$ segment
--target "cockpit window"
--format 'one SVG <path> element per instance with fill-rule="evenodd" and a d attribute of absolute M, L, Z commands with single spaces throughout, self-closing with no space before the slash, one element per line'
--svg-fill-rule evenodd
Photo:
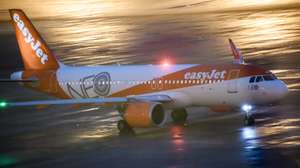
<path fill-rule="evenodd" d="M 257 76 L 256 78 L 256 82 L 262 82 L 263 80 L 262 76 Z"/>
<path fill-rule="evenodd" d="M 270 81 L 275 80 L 273 76 L 274 75 L 264 75 L 263 77 L 265 81 Z"/>
<path fill-rule="evenodd" d="M 270 75 L 274 78 L 275 81 L 277 78 L 274 74 L 272 74 Z"/>
<path fill-rule="evenodd" d="M 275 80 L 278 78 L 273 74 L 265 74 L 267 75 L 259 76 L 254 76 L 250 77 L 249 82 L 250 83 L 255 83 L 265 81 L 270 81 Z"/>
<path fill-rule="evenodd" d="M 249 83 L 254 83 L 255 79 L 255 76 L 252 76 L 249 81 Z"/>

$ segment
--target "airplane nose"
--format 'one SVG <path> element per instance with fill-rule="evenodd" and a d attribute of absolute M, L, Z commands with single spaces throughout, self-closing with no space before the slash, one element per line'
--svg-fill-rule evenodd
<path fill-rule="evenodd" d="M 277 99 L 281 99 L 285 97 L 286 96 L 288 92 L 288 88 L 286 84 L 282 81 L 277 81 L 279 82 L 277 86 L 275 91 L 275 95 L 274 95 Z"/>

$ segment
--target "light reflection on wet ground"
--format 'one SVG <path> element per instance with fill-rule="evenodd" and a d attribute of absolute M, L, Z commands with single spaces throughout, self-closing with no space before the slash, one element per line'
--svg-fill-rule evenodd
<path fill-rule="evenodd" d="M 286 100 L 279 105 L 271 107 L 266 107 L 258 110 L 255 116 L 257 120 L 257 123 L 255 127 L 246 127 L 241 129 L 241 139 L 244 144 L 244 153 L 247 157 L 250 165 L 254 167 L 299 167 L 300 137 L 299 135 L 300 131 L 299 109 L 297 95 L 299 95 L 299 91 L 295 91 L 290 93 Z M 273 165 L 269 165 L 268 161 L 270 160 L 269 153 L 275 149 L 278 150 L 277 157 L 278 159 L 288 157 L 280 163 L 274 163 Z M 294 160 L 294 163 L 288 162 L 291 163 L 286 166 L 284 162 L 288 160 Z M 280 72 L 286 72 L 285 70 Z"/>
<path fill-rule="evenodd" d="M 184 151 L 185 149 L 185 141 L 183 137 L 184 133 L 184 129 L 183 126 L 178 125 L 177 127 L 176 125 L 170 128 L 172 129 L 170 130 L 172 138 L 172 142 L 174 146 L 175 150 L 175 151 L 179 152 L 179 153 Z"/>
<path fill-rule="evenodd" d="M 293 167 L 299 158 L 299 104 L 300 52 L 300 12 L 297 8 L 292 10 L 258 11 L 249 11 L 222 13 L 125 17 L 103 17 L 56 19 L 40 19 L 32 21 L 51 47 L 64 63 L 72 65 L 129 64 L 150 64 L 157 63 L 166 58 L 170 59 L 174 63 L 219 63 L 231 61 L 232 57 L 227 45 L 227 38 L 232 37 L 244 54 L 247 62 L 261 65 L 272 70 L 278 77 L 286 82 L 291 92 L 290 96 L 280 105 L 260 109 L 256 115 L 258 123 L 256 127 L 242 127 L 242 116 L 238 114 L 208 114 L 207 109 L 192 109 L 191 120 L 187 127 L 174 126 L 170 125 L 163 129 L 138 130 L 139 134 L 132 139 L 119 137 L 115 122 L 119 119 L 117 112 L 112 109 L 93 107 L 78 109 L 70 107 L 39 109 L 26 108 L 2 112 L 0 121 L 1 131 L 1 152 L 7 153 L 2 157 L 8 159 L 9 163 L 20 162 L 29 166 L 44 167 L 51 167 L 81 159 L 83 163 L 69 167 L 103 164 L 107 167 L 123 163 L 133 167 L 132 162 L 141 159 L 136 164 L 143 168 L 147 164 L 152 165 L 151 158 L 159 164 L 169 167 L 209 167 L 213 166 L 218 167 L 273 167 Z M 7 65 L 16 63 L 12 59 L 17 58 L 16 44 L 10 25 L 6 22 L 0 22 L 0 44 L 2 60 L 0 64 L 4 67 L 12 67 Z M 14 86 L 1 86 L 1 97 L 19 100 L 37 98 L 45 98 L 45 96 Z M 110 163 L 112 160 L 122 160 L 117 163 Z M 275 165 L 270 164 L 275 160 Z"/>
<path fill-rule="evenodd" d="M 23 108 L 6 111 L 1 111 L 1 142 L 0 147 L 5 157 L 15 160 L 15 164 L 22 166 L 50 167 L 67 164 L 71 167 L 80 167 L 87 165 L 94 167 L 94 165 L 119 166 L 123 164 L 130 166 L 136 165 L 150 167 L 155 163 L 168 167 L 176 166 L 189 167 L 209 166 L 218 167 L 226 166 L 235 167 L 281 167 L 287 165 L 287 167 L 296 167 L 299 154 L 299 105 L 292 101 L 299 96 L 300 92 L 292 92 L 286 101 L 273 107 L 263 107 L 256 112 L 257 123 L 256 127 L 243 127 L 242 115 L 238 113 L 227 114 L 213 113 L 204 108 L 189 108 L 189 123 L 185 126 L 168 124 L 163 128 L 137 130 L 137 135 L 133 137 L 119 137 L 116 122 L 119 118 L 118 114 L 114 109 L 95 107 L 78 109 L 73 107 L 61 107 L 42 109 Z M 17 97 L 25 97 L 15 94 L 20 91 L 29 97 L 33 95 L 39 97 L 43 96 L 15 87 L 11 93 Z M 82 160 L 76 164 L 71 164 L 78 159 Z M 119 162 L 110 162 L 116 158 Z"/>
<path fill-rule="evenodd" d="M 246 127 L 241 129 L 241 140 L 243 141 L 244 145 L 243 150 L 246 157 L 250 166 L 253 167 L 266 167 L 266 166 L 263 159 L 264 159 L 263 148 L 262 150 L 259 138 L 260 135 L 257 135 L 256 128 L 252 127 Z"/>

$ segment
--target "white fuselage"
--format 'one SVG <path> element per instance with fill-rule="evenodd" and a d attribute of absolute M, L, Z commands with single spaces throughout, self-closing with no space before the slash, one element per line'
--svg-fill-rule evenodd
<path fill-rule="evenodd" d="M 178 77 L 168 78 L 164 79 L 164 76 L 191 68 L 198 65 L 187 64 L 189 65 L 177 65 L 171 66 L 155 65 L 115 66 L 81 67 L 62 67 L 57 72 L 57 78 L 59 85 L 66 94 L 72 98 L 89 98 L 102 97 L 129 96 L 158 94 L 167 95 L 174 99 L 173 106 L 216 106 L 220 105 L 239 106 L 246 103 L 261 104 L 275 101 L 281 97 L 287 89 L 283 82 L 279 80 L 265 81 L 249 83 L 250 76 L 241 77 L 228 80 L 221 76 L 226 74 L 228 70 L 222 70 L 217 78 L 209 77 L 219 72 L 215 69 L 205 72 L 209 75 L 203 77 L 203 71 L 201 76 L 186 79 L 187 73 Z M 172 85 L 176 85 L 175 89 Z"/>

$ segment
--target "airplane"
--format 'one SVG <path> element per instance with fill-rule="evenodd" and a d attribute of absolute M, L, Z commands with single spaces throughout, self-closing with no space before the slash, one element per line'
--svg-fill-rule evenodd
<path fill-rule="evenodd" d="M 192 106 L 198 106 L 207 107 L 214 111 L 219 112 L 231 111 L 238 109 L 245 114 L 244 123 L 248 126 L 255 125 L 255 120 L 252 114 L 254 105 L 263 105 L 278 101 L 288 94 L 288 89 L 285 83 L 277 78 L 272 72 L 256 65 L 245 63 L 242 54 L 230 38 L 229 42 L 234 59 L 231 63 L 211 65 L 192 64 L 170 65 L 172 64 L 153 65 L 112 65 L 90 66 L 71 66 L 65 65 L 56 58 L 34 26 L 22 10 L 18 9 L 10 9 L 9 11 L 24 65 L 24 70 L 12 73 L 9 82 L 16 82 L 20 83 L 24 86 L 53 96 L 60 99 L 46 100 L 41 100 L 18 102 L 0 102 L 1 107 L 33 106 L 50 105 L 103 105 L 114 106 L 119 112 L 122 119 L 119 121 L 117 126 L 120 132 L 132 132 L 134 128 L 160 127 L 164 125 L 169 115 L 175 123 L 182 123 L 186 122 L 188 115 L 186 108 Z M 165 111 L 170 110 L 170 115 Z"/>

